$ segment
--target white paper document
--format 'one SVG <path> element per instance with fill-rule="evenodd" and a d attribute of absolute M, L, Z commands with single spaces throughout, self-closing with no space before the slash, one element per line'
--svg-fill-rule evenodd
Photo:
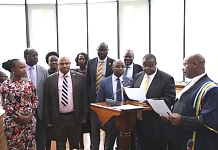
<path fill-rule="evenodd" d="M 167 117 L 171 115 L 172 115 L 172 113 L 164 101 L 165 100 L 157 100 L 147 99 L 148 103 L 150 104 L 154 111 L 162 116 Z"/>
<path fill-rule="evenodd" d="M 142 101 L 146 100 L 145 94 L 143 89 L 141 88 L 128 88 L 124 87 L 125 92 L 130 99 L 133 100 Z"/>
<path fill-rule="evenodd" d="M 138 106 L 127 104 L 128 105 L 115 106 L 111 108 L 115 109 L 126 110 L 138 109 L 145 108 L 142 106 Z"/>

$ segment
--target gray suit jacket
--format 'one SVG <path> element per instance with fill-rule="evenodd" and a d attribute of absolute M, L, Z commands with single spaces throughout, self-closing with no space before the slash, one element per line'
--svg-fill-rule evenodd
<path fill-rule="evenodd" d="M 46 124 L 51 124 L 55 127 L 58 119 L 59 111 L 59 102 L 58 83 L 59 73 L 57 72 L 47 77 L 45 82 L 44 99 L 44 116 Z M 82 119 L 87 119 L 89 111 L 89 104 L 88 104 L 86 91 L 85 80 L 82 74 L 78 73 L 74 71 L 71 71 L 72 84 L 73 94 L 73 101 L 75 117 L 77 123 L 80 124 Z"/>
<path fill-rule="evenodd" d="M 39 65 L 36 65 L 36 73 L 37 87 L 36 89 L 38 97 L 39 102 L 38 105 L 37 109 L 38 117 L 41 119 L 39 120 L 43 120 L 43 104 L 44 88 L 44 83 L 47 76 L 49 75 L 47 70 L 43 67 Z M 24 77 L 28 78 L 27 75 Z"/>

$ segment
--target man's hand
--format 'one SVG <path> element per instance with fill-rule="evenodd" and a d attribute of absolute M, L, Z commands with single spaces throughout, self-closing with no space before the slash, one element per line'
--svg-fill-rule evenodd
<path fill-rule="evenodd" d="M 51 124 L 47 124 L 47 127 L 51 127 L 53 125 Z"/>
<path fill-rule="evenodd" d="M 181 115 L 176 113 L 172 114 L 174 115 L 168 117 L 168 118 L 172 124 L 177 126 L 181 124 Z"/>
<path fill-rule="evenodd" d="M 85 123 L 87 120 L 86 119 L 82 119 L 81 123 Z"/>
<path fill-rule="evenodd" d="M 160 115 L 161 119 L 165 122 L 169 121 L 168 120 L 168 118 Z"/>

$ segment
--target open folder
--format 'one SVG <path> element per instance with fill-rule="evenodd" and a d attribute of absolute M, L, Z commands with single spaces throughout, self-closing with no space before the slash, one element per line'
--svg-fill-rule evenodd
<path fill-rule="evenodd" d="M 130 100 L 136 100 L 142 102 L 146 100 L 145 94 L 143 89 L 141 88 L 130 88 L 124 87 L 125 92 Z"/>
<path fill-rule="evenodd" d="M 146 100 L 148 101 L 148 102 L 151 106 L 155 112 L 165 117 L 167 117 L 173 114 L 171 112 L 170 110 L 164 101 L 165 100 L 158 100 L 146 99 L 145 94 L 142 88 L 126 88 L 125 86 L 125 92 L 130 99 L 132 100 L 136 100 L 140 102 L 142 102 Z"/>

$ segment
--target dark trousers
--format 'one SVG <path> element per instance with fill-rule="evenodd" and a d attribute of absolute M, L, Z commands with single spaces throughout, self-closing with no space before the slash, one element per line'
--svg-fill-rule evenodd
<path fill-rule="evenodd" d="M 68 139 L 70 147 L 70 150 L 77 149 L 79 149 L 79 140 L 80 128 L 81 124 L 77 124 L 75 118 L 74 113 L 68 113 L 64 114 L 59 114 L 56 127 L 54 129 L 55 136 L 56 142 L 56 149 L 59 150 L 66 150 L 66 145 L 67 139 Z"/>
<path fill-rule="evenodd" d="M 114 125 L 110 130 L 106 130 L 105 133 L 105 142 L 104 149 L 107 150 L 113 150 L 114 145 L 116 138 L 118 139 L 117 142 L 117 150 L 121 149 L 119 147 L 119 131 Z"/>
<path fill-rule="evenodd" d="M 35 136 L 36 142 L 36 146 L 37 150 L 45 150 L 46 136 L 46 126 L 44 120 L 40 120 L 36 111 L 36 120 L 37 118 L 36 127 L 36 138 Z"/>
<path fill-rule="evenodd" d="M 95 111 L 91 110 L 91 136 L 92 150 L 99 150 L 100 140 L 100 126 L 97 115 Z"/>
<path fill-rule="evenodd" d="M 144 133 L 143 129 L 142 122 L 137 120 L 136 129 L 135 127 L 136 131 L 138 137 L 139 143 L 142 150 L 167 150 L 167 143 L 168 137 L 166 136 L 161 137 L 157 138 L 147 138 Z"/>

